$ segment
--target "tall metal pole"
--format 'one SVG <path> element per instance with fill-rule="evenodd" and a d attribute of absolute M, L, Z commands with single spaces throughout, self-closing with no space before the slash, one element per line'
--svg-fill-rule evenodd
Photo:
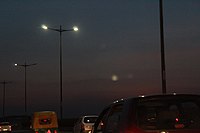
<path fill-rule="evenodd" d="M 62 74 L 62 32 L 69 31 L 78 31 L 78 28 L 77 27 L 73 27 L 73 29 L 69 29 L 65 30 L 67 29 L 62 29 L 62 28 L 61 24 L 60 27 L 56 29 L 56 28 L 47 27 L 46 25 L 42 25 L 42 28 L 46 30 L 48 29 L 51 30 L 59 32 L 60 40 L 59 38 L 60 52 L 60 58 L 59 56 L 60 60 L 60 65 L 59 63 L 60 67 L 60 76 L 59 74 L 60 78 L 60 119 L 64 118 L 63 117 L 63 96 L 62 92 L 63 90 L 62 86 L 63 88 L 63 84 L 62 81 L 63 83 Z"/>
<path fill-rule="evenodd" d="M 27 67 L 29 67 L 34 65 L 38 65 L 36 63 L 32 64 L 28 64 L 27 65 L 26 60 L 24 64 L 15 64 L 15 66 L 19 66 L 24 67 L 24 71 L 25 69 L 24 74 L 24 81 L 25 79 L 24 85 L 25 89 L 24 94 L 24 100 L 25 98 L 24 103 L 24 110 L 26 114 L 27 112 L 27 74 L 26 76 L 27 71 L 26 73 Z"/>
<path fill-rule="evenodd" d="M 26 60 L 24 66 L 25 70 L 25 74 L 24 72 L 25 76 L 24 74 L 25 78 L 24 76 L 25 80 L 25 86 L 24 84 L 25 88 L 25 93 L 24 91 L 25 95 L 24 93 L 25 99 L 25 113 L 27 113 L 27 87 L 26 82 L 27 84 L 26 78 L 27 80 L 26 75 L 26 69 L 27 71 L 26 66 L 27 68 Z"/>
<path fill-rule="evenodd" d="M 163 4 L 162 0 L 159 0 L 159 4 L 160 16 L 160 36 L 161 52 L 161 68 L 162 84 L 162 93 L 165 94 L 166 94 L 166 77 L 165 62 L 165 54 L 164 39 L 164 33 L 163 18 Z"/>
<path fill-rule="evenodd" d="M 60 35 L 60 114 L 61 120 L 63 118 L 62 114 L 63 115 L 62 109 L 63 111 L 63 101 L 62 94 L 63 96 L 62 91 L 62 85 L 63 87 L 62 80 L 62 30 L 63 32 L 61 25 L 60 26 L 60 31 L 59 29 Z"/>
<path fill-rule="evenodd" d="M 5 79 L 2 83 L 1 81 L 0 84 L 3 84 L 3 109 L 2 107 L 3 118 L 5 115 L 5 102 L 6 92 L 5 87 L 6 89 L 6 84 L 10 83 L 12 82 L 6 82 Z"/>

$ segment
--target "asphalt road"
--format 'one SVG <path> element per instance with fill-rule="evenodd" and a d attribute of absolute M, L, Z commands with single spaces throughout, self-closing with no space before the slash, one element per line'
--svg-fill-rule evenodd
<path fill-rule="evenodd" d="M 12 131 L 12 133 L 35 133 L 33 131 L 27 130 L 19 130 L 15 131 Z M 72 131 L 58 131 L 58 133 L 72 133 Z"/>

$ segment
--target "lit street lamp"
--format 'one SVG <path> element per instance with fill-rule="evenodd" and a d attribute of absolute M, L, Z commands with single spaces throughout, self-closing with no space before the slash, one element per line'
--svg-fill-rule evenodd
<path fill-rule="evenodd" d="M 59 58 L 60 62 L 60 117 L 62 120 L 62 113 L 63 103 L 62 100 L 63 102 L 62 93 L 62 32 L 69 31 L 78 31 L 78 28 L 76 27 L 71 28 L 73 29 L 69 29 L 65 30 L 67 29 L 62 29 L 62 28 L 61 24 L 60 27 L 58 29 L 54 28 L 51 28 L 45 25 L 42 25 L 41 27 L 46 30 L 50 30 L 59 32 L 60 39 L 58 40 L 60 40 L 59 44 L 60 48 L 60 58 L 59 56 L 60 60 Z"/>
<path fill-rule="evenodd" d="M 2 107 L 3 111 L 3 118 L 5 115 L 5 102 L 6 92 L 5 87 L 6 89 L 6 84 L 12 83 L 10 82 L 6 82 L 5 79 L 2 83 L 1 81 L 0 84 L 3 84 L 3 109 Z"/>
<path fill-rule="evenodd" d="M 24 67 L 25 69 L 25 94 L 24 92 L 25 98 L 25 113 L 27 113 L 27 85 L 26 81 L 27 83 L 26 79 L 27 81 L 26 76 L 26 68 L 34 65 L 38 65 L 36 63 L 32 64 L 28 64 L 27 65 L 26 60 L 24 64 L 15 64 L 16 67 L 21 66 L 19 67 Z"/>

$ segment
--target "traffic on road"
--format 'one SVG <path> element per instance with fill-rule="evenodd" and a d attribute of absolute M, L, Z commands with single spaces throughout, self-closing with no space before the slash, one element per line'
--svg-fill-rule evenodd
<path fill-rule="evenodd" d="M 26 133 L 146 133 L 150 131 L 153 133 L 200 133 L 200 95 L 184 94 L 166 94 L 164 95 L 160 95 L 142 96 L 125 99 L 120 99 L 105 107 L 99 115 L 89 115 L 81 116 L 75 119 L 69 123 L 65 120 L 59 120 L 57 117 L 57 113 L 53 111 L 46 111 L 34 112 L 33 116 L 13 116 L 1 118 L 0 129 L 1 132 Z"/>

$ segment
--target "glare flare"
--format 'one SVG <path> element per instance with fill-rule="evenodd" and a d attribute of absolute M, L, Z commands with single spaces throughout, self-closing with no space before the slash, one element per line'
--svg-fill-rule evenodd
<path fill-rule="evenodd" d="M 47 29 L 49 28 L 45 25 L 42 25 L 41 27 L 46 30 Z"/>
<path fill-rule="evenodd" d="M 74 31 L 78 31 L 79 30 L 78 27 L 75 26 L 73 27 Z"/>

